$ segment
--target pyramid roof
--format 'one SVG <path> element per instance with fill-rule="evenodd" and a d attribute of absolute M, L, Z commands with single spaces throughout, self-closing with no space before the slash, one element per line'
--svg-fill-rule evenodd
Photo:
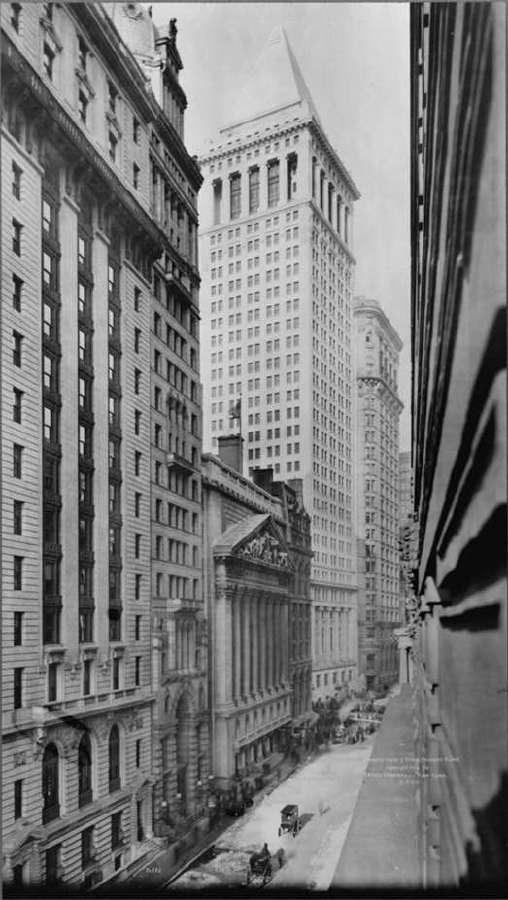
<path fill-rule="evenodd" d="M 304 118 L 313 118 L 321 125 L 313 99 L 290 45 L 284 28 L 277 26 L 271 33 L 268 40 L 247 77 L 245 84 L 239 91 L 231 110 L 231 117 L 227 127 L 257 119 L 281 109 L 295 106 L 295 113 Z"/>

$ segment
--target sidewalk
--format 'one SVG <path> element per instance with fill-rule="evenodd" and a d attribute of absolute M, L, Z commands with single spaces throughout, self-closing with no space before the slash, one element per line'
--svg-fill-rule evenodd
<path fill-rule="evenodd" d="M 371 758 L 365 774 L 341 856 L 332 881 L 332 888 L 364 890 L 412 889 L 421 887 L 421 877 L 417 849 L 417 780 L 414 776 L 414 748 L 412 724 L 411 689 L 405 684 L 397 696 L 393 696 L 388 705 L 380 728 L 376 735 Z"/>

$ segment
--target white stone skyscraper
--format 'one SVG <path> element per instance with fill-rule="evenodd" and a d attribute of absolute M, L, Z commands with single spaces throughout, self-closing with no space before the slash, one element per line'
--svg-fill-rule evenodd
<path fill-rule="evenodd" d="M 201 194 L 202 351 L 204 434 L 204 448 L 216 452 L 218 436 L 241 427 L 244 442 L 244 462 L 249 469 L 272 467 L 276 478 L 302 481 L 304 505 L 312 517 L 313 569 L 313 696 L 332 694 L 336 686 L 355 678 L 357 649 L 352 441 L 353 378 L 351 352 L 353 256 L 352 245 L 353 203 L 360 197 L 352 178 L 328 140 L 283 28 L 275 29 L 252 71 L 252 75 L 214 142 L 200 160 L 204 182 Z"/>

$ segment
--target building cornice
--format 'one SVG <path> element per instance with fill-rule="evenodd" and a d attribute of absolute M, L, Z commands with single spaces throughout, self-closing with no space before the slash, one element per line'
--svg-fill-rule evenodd
<path fill-rule="evenodd" d="M 107 63 L 123 91 L 135 102 L 138 113 L 143 116 L 145 122 L 151 121 L 156 115 L 159 107 L 153 95 L 149 92 L 144 78 L 136 59 L 122 39 L 116 27 L 108 15 L 101 8 L 101 4 L 87 3 L 69 3 L 65 8 L 79 23 L 86 32 Z"/>
<path fill-rule="evenodd" d="M 169 150 L 188 178 L 194 190 L 198 191 L 201 186 L 203 179 L 198 161 L 189 155 L 185 147 L 181 138 L 162 110 L 159 107 L 155 117 L 154 126 L 163 139 Z"/>
<path fill-rule="evenodd" d="M 114 172 L 106 159 L 98 152 L 72 117 L 64 108 L 29 62 L 19 51 L 3 31 L 1 37 L 1 52 L 2 66 L 9 66 L 26 88 L 27 92 L 49 117 L 54 128 L 59 130 L 60 150 L 64 156 L 79 155 L 79 169 L 88 176 L 88 171 L 103 183 L 120 206 L 125 214 L 133 220 L 135 232 L 143 232 L 145 240 L 151 242 L 154 255 L 160 255 L 169 243 L 163 231 L 154 222 L 150 215 L 123 184 L 118 175 Z"/>
<path fill-rule="evenodd" d="M 312 119 L 306 123 L 309 127 L 312 134 L 318 139 L 322 146 L 330 156 L 334 164 L 337 168 L 341 177 L 351 192 L 354 200 L 360 199 L 361 195 L 352 177 L 335 150 L 334 150 L 322 129 L 315 119 Z"/>
<path fill-rule="evenodd" d="M 341 248 L 347 255 L 352 263 L 356 266 L 356 258 L 352 252 L 350 247 L 345 243 L 342 237 L 329 221 L 323 211 L 318 204 L 315 198 L 311 197 L 307 202 L 309 202 L 314 212 L 318 213 L 323 224 L 326 225 L 328 230 L 335 240 L 337 240 Z"/>
<path fill-rule="evenodd" d="M 394 403 L 398 408 L 399 413 L 403 410 L 404 405 L 393 389 L 383 377 L 379 375 L 365 375 L 357 374 L 357 380 L 358 384 L 364 384 L 368 386 L 381 386 L 390 396 Z"/>
<path fill-rule="evenodd" d="M 357 318 L 371 316 L 375 316 L 379 321 L 383 329 L 389 336 L 397 352 L 401 351 L 403 347 L 403 343 L 395 329 L 389 320 L 386 314 L 377 301 L 361 297 L 355 297 L 353 305 L 353 316 Z"/>
<path fill-rule="evenodd" d="M 276 137 L 282 137 L 303 130 L 309 122 L 299 120 L 298 122 L 291 124 L 274 125 L 273 128 L 263 134 L 251 135 L 243 139 L 239 137 L 235 139 L 234 145 L 226 146 L 221 144 L 214 148 L 199 156 L 199 162 L 201 165 L 215 160 L 227 158 L 238 152 L 243 152 L 248 149 L 262 145 Z"/>

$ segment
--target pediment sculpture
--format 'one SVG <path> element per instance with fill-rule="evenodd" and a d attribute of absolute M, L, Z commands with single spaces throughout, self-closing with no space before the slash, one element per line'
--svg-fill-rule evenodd
<path fill-rule="evenodd" d="M 267 532 L 252 537 L 238 552 L 244 558 L 259 560 L 283 567 L 288 567 L 288 553 L 282 547 L 278 540 L 272 535 Z"/>

